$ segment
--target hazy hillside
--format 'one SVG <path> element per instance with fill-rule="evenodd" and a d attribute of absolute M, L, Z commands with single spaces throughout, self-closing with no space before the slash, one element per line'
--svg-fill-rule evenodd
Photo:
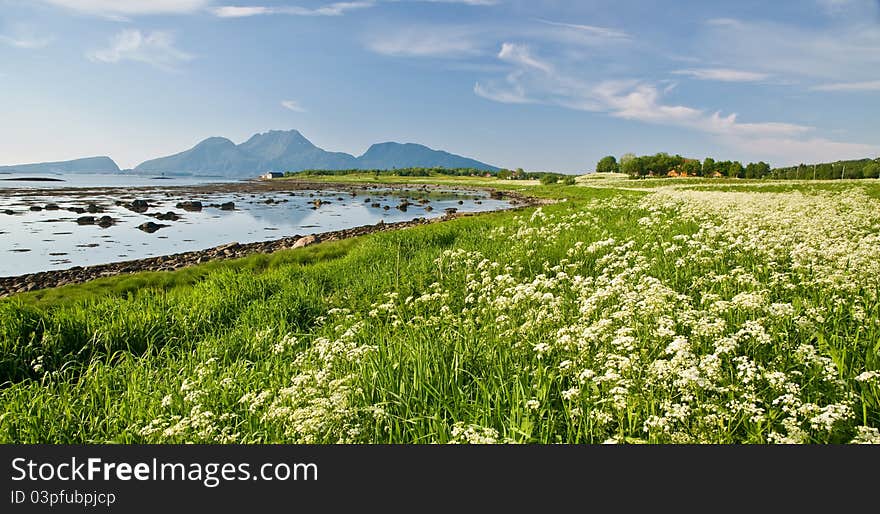
<path fill-rule="evenodd" d="M 485 170 L 498 170 L 496 167 L 468 158 L 416 144 L 385 143 L 373 145 L 365 154 L 357 158 L 347 153 L 326 151 L 314 145 L 297 130 L 273 131 L 254 135 L 245 142 L 237 145 L 225 138 L 214 137 L 205 140 L 189 150 L 169 156 L 146 161 L 135 168 L 135 172 L 215 174 L 230 176 L 252 176 L 268 171 L 297 171 L 309 169 L 341 170 L 346 169 L 383 169 L 417 167 L 473 168 Z"/>
<path fill-rule="evenodd" d="M 116 163 L 110 158 L 105 156 L 99 156 L 65 161 L 15 165 L 7 166 L 0 166 L 0 172 L 33 173 L 118 173 L 120 170 Z"/>

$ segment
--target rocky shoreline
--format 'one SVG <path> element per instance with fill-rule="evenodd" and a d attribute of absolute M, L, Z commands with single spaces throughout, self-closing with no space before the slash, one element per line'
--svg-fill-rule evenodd
<path fill-rule="evenodd" d="M 242 244 L 234 242 L 202 250 L 91 266 L 41 272 L 9 277 L 0 277 L 0 298 L 7 297 L 20 293 L 86 282 L 99 278 L 146 271 L 170 271 L 217 260 L 234 259 L 260 253 L 271 253 L 282 250 L 299 248 L 326 241 L 335 241 L 382 231 L 394 230 L 446 221 L 462 217 L 478 215 L 483 213 L 466 213 L 448 212 L 444 216 L 436 218 L 418 218 L 404 222 L 388 223 L 380 222 L 376 224 L 302 236 L 297 235 L 274 240 Z M 547 203 L 547 201 L 530 197 L 513 192 L 505 192 L 484 188 L 468 188 L 486 190 L 495 198 L 511 198 L 515 206 L 505 210 L 514 210 Z M 341 185 L 322 183 L 322 187 L 337 187 Z"/>

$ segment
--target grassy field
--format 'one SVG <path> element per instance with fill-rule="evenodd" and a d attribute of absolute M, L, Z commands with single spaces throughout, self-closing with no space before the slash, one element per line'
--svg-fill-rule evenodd
<path fill-rule="evenodd" d="M 539 186 L 496 180 L 443 180 L 447 184 L 478 184 L 564 200 L 544 207 L 485 215 L 174 272 L 121 277 L 0 300 L 0 442 L 41 442 L 530 443 L 819 443 L 880 442 L 880 203 L 876 181 L 835 181 L 834 187 L 819 183 L 694 180 L 628 180 L 610 177 L 583 179 L 575 186 Z M 375 181 L 357 175 L 349 181 Z"/>

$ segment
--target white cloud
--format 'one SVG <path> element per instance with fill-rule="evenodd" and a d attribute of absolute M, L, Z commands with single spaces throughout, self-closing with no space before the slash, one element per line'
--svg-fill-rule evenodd
<path fill-rule="evenodd" d="M 562 27 L 575 30 L 591 36 L 604 39 L 621 40 L 627 40 L 631 39 L 631 36 L 625 32 L 615 29 L 590 25 L 563 23 L 539 19 L 540 22 L 557 27 Z"/>
<path fill-rule="evenodd" d="M 709 113 L 701 109 L 685 106 L 664 104 L 661 100 L 661 94 L 655 86 L 642 83 L 610 82 L 606 81 L 600 83 L 593 88 L 591 94 L 598 97 L 612 116 L 659 124 L 685 127 L 716 135 L 744 137 L 791 136 L 808 132 L 812 127 L 779 122 L 745 123 L 739 122 L 735 113 L 724 116 L 719 112 Z"/>
<path fill-rule="evenodd" d="M 548 73 L 552 72 L 552 66 L 539 59 L 534 57 L 527 46 L 523 45 L 504 42 L 498 56 L 498 58 L 504 61 L 536 69 Z"/>
<path fill-rule="evenodd" d="M 43 48 L 49 45 L 55 40 L 53 36 L 45 34 L 40 30 L 32 25 L 25 23 L 13 23 L 4 26 L 0 32 L 0 43 L 22 49 L 36 49 Z"/>
<path fill-rule="evenodd" d="M 373 7 L 377 3 L 374 1 L 353 1 L 349 2 L 338 2 L 325 5 L 320 7 L 310 8 L 295 6 L 277 6 L 273 7 L 263 6 L 223 6 L 213 9 L 214 15 L 223 18 L 236 18 L 263 15 L 270 15 L 277 14 L 299 16 L 339 16 L 343 15 L 348 11 Z"/>
<path fill-rule="evenodd" d="M 51 44 L 54 38 L 49 36 L 39 36 L 35 34 L 16 34 L 12 35 L 8 34 L 0 34 L 0 42 L 17 48 L 26 49 L 36 49 L 43 48 Z"/>
<path fill-rule="evenodd" d="M 463 27 L 449 26 L 445 27 L 437 26 L 424 27 L 420 26 L 412 26 L 405 28 L 378 32 L 369 37 L 366 44 L 371 51 L 384 55 L 404 57 L 449 57 L 472 56 L 480 53 L 480 46 L 476 32 L 472 29 Z"/>
<path fill-rule="evenodd" d="M 213 9 L 214 16 L 224 18 L 234 18 L 255 16 L 268 14 L 272 14 L 272 8 L 257 6 L 244 7 L 238 6 L 224 6 Z"/>
<path fill-rule="evenodd" d="M 111 39 L 109 47 L 91 52 L 88 56 L 92 61 L 108 63 L 117 63 L 126 60 L 145 63 L 167 71 L 175 70 L 181 64 L 192 59 L 193 56 L 180 50 L 175 47 L 174 37 L 171 33 L 159 31 L 143 33 L 139 30 L 130 29 L 121 31 Z"/>
<path fill-rule="evenodd" d="M 812 87 L 811 89 L 817 91 L 853 92 L 856 91 L 880 91 L 880 80 L 874 80 L 876 81 L 852 82 L 844 82 L 824 84 Z"/>
<path fill-rule="evenodd" d="M 828 80 L 839 80 L 842 76 L 854 81 L 875 80 L 880 66 L 880 25 L 869 20 L 875 17 L 848 17 L 832 24 L 816 26 L 802 26 L 766 21 L 746 21 L 731 19 L 709 19 L 702 30 L 697 33 L 694 48 L 694 54 L 709 61 L 724 63 L 724 68 L 745 69 L 781 76 L 821 78 Z"/>
<path fill-rule="evenodd" d="M 453 3 L 469 5 L 476 6 L 491 6 L 500 4 L 501 0 L 419 0 L 430 3 Z M 420 1 L 418 0 L 414 0 L 415 1 Z"/>
<path fill-rule="evenodd" d="M 524 88 L 520 85 L 514 82 L 505 88 L 497 88 L 490 85 L 485 85 L 478 82 L 474 86 L 474 93 L 479 96 L 496 102 L 514 104 L 534 103 L 535 102 L 527 97 Z"/>
<path fill-rule="evenodd" d="M 758 157 L 767 159 L 779 166 L 793 165 L 805 162 L 826 162 L 853 159 L 858 159 L 880 155 L 880 146 L 856 143 L 842 142 L 817 137 L 806 139 L 782 138 L 768 137 L 764 138 L 733 138 L 726 140 L 727 144 L 742 152 Z"/>
<path fill-rule="evenodd" d="M 832 16 L 839 16 L 856 15 L 874 13 L 876 14 L 878 7 L 876 0 L 816 0 L 816 3 L 828 14 Z"/>
<path fill-rule="evenodd" d="M 765 73 L 722 68 L 701 68 L 699 69 L 686 69 L 673 71 L 674 74 L 689 76 L 700 80 L 704 80 L 728 82 L 756 82 L 766 80 L 770 76 Z"/>
<path fill-rule="evenodd" d="M 300 113 L 306 112 L 305 108 L 300 105 L 298 101 L 292 100 L 285 100 L 281 102 L 281 106 L 289 110 Z"/>
<path fill-rule="evenodd" d="M 816 128 L 798 124 L 774 121 L 766 122 L 742 122 L 736 113 L 724 114 L 690 106 L 664 102 L 664 96 L 672 89 L 667 85 L 650 83 L 638 80 L 608 80 L 592 81 L 581 77 L 580 73 L 536 58 L 526 47 L 504 43 L 498 57 L 516 68 L 502 79 L 478 81 L 474 87 L 474 94 L 492 101 L 514 104 L 539 103 L 592 112 L 603 112 L 613 117 L 664 126 L 685 128 L 715 137 L 722 143 L 753 156 L 770 156 L 782 161 L 811 159 L 818 160 L 859 157 L 877 152 L 877 147 L 864 144 L 834 141 L 811 135 Z"/>
<path fill-rule="evenodd" d="M 111 18 L 123 18 L 127 16 L 165 14 L 182 14 L 195 12 L 208 6 L 212 0 L 41 0 L 46 3 L 79 12 Z"/>

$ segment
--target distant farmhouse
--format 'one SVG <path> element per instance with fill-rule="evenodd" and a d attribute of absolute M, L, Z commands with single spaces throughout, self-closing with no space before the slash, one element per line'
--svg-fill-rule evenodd
<path fill-rule="evenodd" d="M 269 179 L 282 178 L 284 177 L 284 173 L 280 172 L 268 172 L 260 176 L 261 179 Z"/>

